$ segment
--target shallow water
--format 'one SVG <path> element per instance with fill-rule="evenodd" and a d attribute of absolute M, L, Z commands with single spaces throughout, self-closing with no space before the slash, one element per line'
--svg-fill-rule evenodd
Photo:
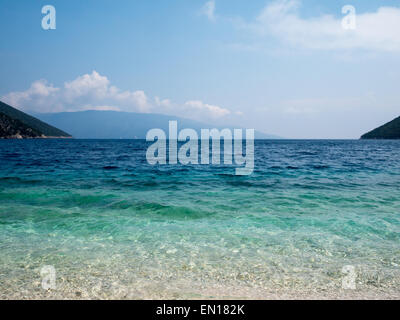
<path fill-rule="evenodd" d="M 177 165 L 151 166 L 145 160 L 146 142 L 134 140 L 109 141 L 81 140 L 30 140 L 18 141 L 2 140 L 0 144 L 0 298 L 308 298 L 338 297 L 353 298 L 400 298 L 400 141 L 255 141 L 255 170 L 251 176 L 234 176 L 234 166 L 212 165 L 183 166 Z M 56 271 L 56 290 L 42 290 L 40 270 L 44 265 L 53 265 Z M 342 268 L 347 265 L 355 267 L 356 290 L 344 290 Z"/>

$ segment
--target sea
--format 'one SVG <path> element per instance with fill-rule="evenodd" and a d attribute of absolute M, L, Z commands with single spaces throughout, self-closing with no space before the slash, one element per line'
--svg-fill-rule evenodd
<path fill-rule="evenodd" d="M 356 140 L 255 140 L 254 172 L 247 176 L 235 176 L 235 165 L 184 165 L 180 164 L 150 165 L 145 158 L 149 143 L 143 140 L 32 139 L 28 140 L 0 140 L 0 299 L 307 299 L 342 298 L 349 299 L 400 298 L 400 141 Z"/>

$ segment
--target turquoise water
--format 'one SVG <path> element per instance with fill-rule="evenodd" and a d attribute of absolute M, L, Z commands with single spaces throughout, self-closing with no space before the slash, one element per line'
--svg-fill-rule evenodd
<path fill-rule="evenodd" d="M 255 170 L 251 176 L 234 176 L 234 166 L 197 165 L 193 166 L 170 165 L 150 166 L 145 160 L 146 141 L 31 140 L 11 141 L 0 141 L 0 298 L 229 298 L 400 297 L 400 141 L 255 141 Z M 42 289 L 40 270 L 44 265 L 53 265 L 56 271 L 57 288 L 49 291 Z M 355 267 L 356 290 L 345 290 L 342 286 L 344 275 L 342 268 L 347 265 Z"/>

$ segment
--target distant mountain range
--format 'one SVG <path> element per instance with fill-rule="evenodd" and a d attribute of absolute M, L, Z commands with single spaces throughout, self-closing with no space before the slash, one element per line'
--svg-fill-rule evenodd
<path fill-rule="evenodd" d="M 362 136 L 361 139 L 400 139 L 400 115 L 399 117 L 367 133 Z"/>
<path fill-rule="evenodd" d="M 37 119 L 6 104 L 0 101 L 0 138 L 41 138 L 58 137 L 56 138 L 65 137 L 71 137 L 69 134 Z"/>
<path fill-rule="evenodd" d="M 98 111 L 94 110 L 74 112 L 48 113 L 36 113 L 34 117 L 18 110 L 0 101 L 0 138 L 69 138 L 71 137 L 85 139 L 144 139 L 147 133 L 150 129 L 157 128 L 162 129 L 168 134 L 169 121 L 176 120 L 178 123 L 178 130 L 189 128 L 196 130 L 199 134 L 201 129 L 210 129 L 214 128 L 221 129 L 226 128 L 233 129 L 238 127 L 230 126 L 215 126 L 188 119 L 173 116 L 158 114 L 150 114 L 114 111 Z M 361 136 L 361 139 L 400 139 L 400 117 L 397 118 Z M 260 132 L 255 130 L 255 139 L 281 139 L 281 137 Z"/>
<path fill-rule="evenodd" d="M 149 114 L 112 111 L 83 111 L 79 112 L 67 112 L 57 113 L 35 114 L 35 116 L 42 120 L 67 132 L 71 133 L 74 138 L 91 139 L 145 139 L 148 130 L 155 128 L 163 129 L 168 134 L 169 121 L 173 120 L 177 120 L 178 124 L 178 130 L 186 128 L 190 128 L 195 130 L 199 133 L 201 129 L 214 128 L 220 129 L 225 128 L 234 128 L 233 126 L 217 127 L 196 121 L 173 116 L 158 114 Z M 279 139 L 279 137 L 255 131 L 255 139 Z"/>

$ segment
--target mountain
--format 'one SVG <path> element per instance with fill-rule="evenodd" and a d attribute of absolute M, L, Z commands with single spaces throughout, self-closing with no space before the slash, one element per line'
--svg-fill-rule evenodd
<path fill-rule="evenodd" d="M 365 134 L 360 138 L 362 139 L 400 139 L 400 116 L 395 119 Z"/>
<path fill-rule="evenodd" d="M 41 135 L 39 132 L 29 127 L 17 119 L 13 119 L 5 114 L 0 112 L 0 138 L 27 138 L 40 137 Z"/>
<path fill-rule="evenodd" d="M 36 138 L 59 137 L 72 137 L 65 132 L 43 122 L 0 101 L 0 138 Z"/>
<path fill-rule="evenodd" d="M 185 128 L 192 128 L 198 132 L 202 129 L 212 128 L 216 127 L 192 120 L 172 116 L 157 114 L 151 114 L 111 111 L 92 111 L 69 112 L 40 114 L 35 114 L 38 118 L 71 133 L 75 138 L 94 139 L 145 139 L 147 131 L 154 128 L 159 128 L 164 130 L 168 135 L 168 129 L 169 121 L 174 120 L 178 120 L 178 130 Z M 255 139 L 279 139 L 279 137 L 265 134 L 260 132 L 255 132 Z M 219 130 L 223 127 L 217 127 Z"/>

